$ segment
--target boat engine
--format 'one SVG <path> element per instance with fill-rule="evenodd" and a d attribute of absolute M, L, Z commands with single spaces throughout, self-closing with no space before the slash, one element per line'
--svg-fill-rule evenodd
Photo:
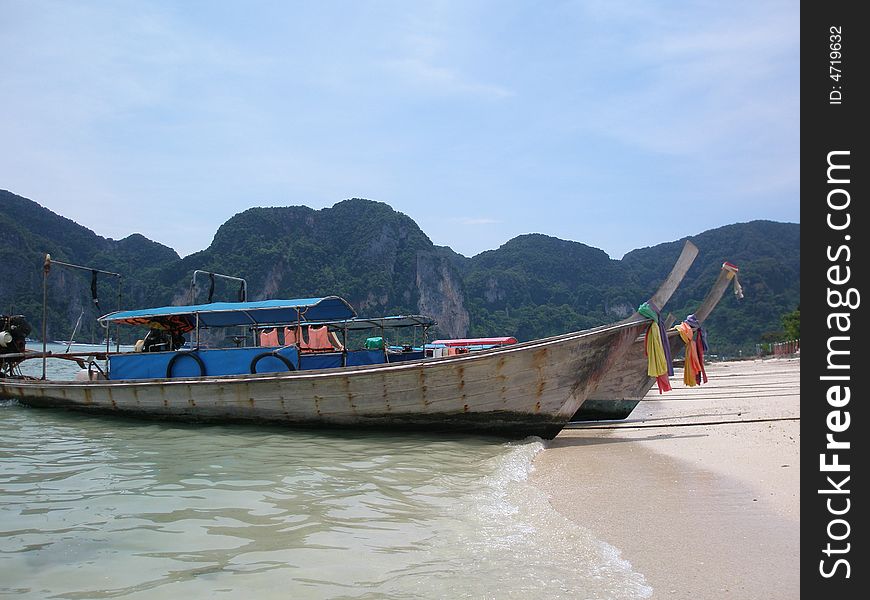
<path fill-rule="evenodd" d="M 26 346 L 26 339 L 31 331 L 31 326 L 22 315 L 15 315 L 9 316 L 0 314 L 0 355 L 7 354 L 24 353 Z"/>

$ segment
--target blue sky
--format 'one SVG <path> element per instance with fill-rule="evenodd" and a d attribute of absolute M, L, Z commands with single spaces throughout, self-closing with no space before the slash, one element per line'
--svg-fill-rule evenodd
<path fill-rule="evenodd" d="M 667 1 L 479 2 L 469 1 L 383 2 L 64 1 L 0 0 L 0 187 L 29 198 L 108 237 L 119 239 L 136 232 L 174 248 L 183 256 L 207 247 L 219 225 L 251 206 L 307 205 L 319 209 L 353 196 L 382 201 L 413 218 L 433 241 L 471 257 L 523 233 L 538 232 L 599 247 L 612 257 L 728 224 L 758 219 L 799 222 L 799 1 L 671 2 Z"/>

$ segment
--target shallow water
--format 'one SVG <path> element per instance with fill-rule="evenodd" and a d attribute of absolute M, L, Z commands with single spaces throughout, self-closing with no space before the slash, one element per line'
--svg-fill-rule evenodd
<path fill-rule="evenodd" d="M 553 511 L 543 494 L 526 481 L 534 457 L 544 446 L 539 438 L 512 442 L 467 437 L 371 434 L 348 431 L 309 431 L 243 426 L 209 426 L 143 422 L 24 407 L 12 401 L 0 401 L 0 594 L 21 598 L 213 598 L 218 597 L 289 598 L 644 598 L 651 591 L 614 549 Z"/>

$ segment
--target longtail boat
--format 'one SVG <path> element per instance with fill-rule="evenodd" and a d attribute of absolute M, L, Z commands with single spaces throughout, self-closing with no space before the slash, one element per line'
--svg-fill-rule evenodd
<path fill-rule="evenodd" d="M 646 372 L 648 361 L 646 354 L 644 337 L 639 337 L 623 356 L 623 364 L 618 368 L 610 370 L 571 419 L 572 422 L 607 420 L 619 420 L 627 418 L 643 398 L 648 394 L 657 381 Z M 716 307 L 727 289 L 735 280 L 737 269 L 732 263 L 726 262 L 722 267 L 713 285 L 694 313 L 698 323 L 703 323 Z M 667 337 L 671 355 L 676 355 L 684 345 L 678 333 L 668 326 Z"/>
<path fill-rule="evenodd" d="M 306 353 L 304 339 L 277 347 L 208 348 L 201 344 L 200 332 L 211 327 L 246 326 L 254 330 L 285 327 L 285 337 L 303 327 L 326 327 L 328 332 L 346 332 L 378 320 L 360 319 L 348 303 L 335 295 L 322 298 L 215 303 L 115 312 L 99 318 L 105 324 L 127 324 L 188 331 L 192 337 L 189 350 L 171 336 L 153 345 L 154 352 L 105 352 L 108 366 L 104 373 L 90 360 L 86 376 L 72 381 L 51 381 L 7 373 L 0 381 L 0 396 L 30 406 L 74 409 L 91 413 L 200 421 L 276 423 L 298 426 L 366 427 L 397 429 L 420 429 L 509 436 L 554 438 L 612 369 L 640 369 L 633 376 L 645 375 L 646 367 L 623 359 L 651 321 L 637 313 L 616 323 L 542 339 L 468 353 L 427 358 L 412 351 L 399 359 L 382 344 L 368 345 L 360 350 L 349 350 L 347 344 Z M 687 241 L 675 266 L 649 302 L 662 306 L 683 279 L 698 250 Z M 46 357 L 44 353 L 0 355 L 7 362 Z M 425 327 L 435 323 L 420 316 L 394 318 Z"/>

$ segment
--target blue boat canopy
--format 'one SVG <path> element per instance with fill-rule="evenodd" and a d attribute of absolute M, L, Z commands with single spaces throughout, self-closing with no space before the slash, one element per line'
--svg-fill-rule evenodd
<path fill-rule="evenodd" d="M 98 318 L 103 325 L 118 324 L 135 325 L 165 329 L 174 329 L 183 333 L 195 328 L 198 322 L 201 327 L 224 327 L 242 325 L 272 325 L 299 322 L 303 323 L 347 320 L 356 317 L 356 312 L 347 301 L 337 296 L 328 296 L 321 298 L 313 298 L 286 300 L 268 300 L 249 302 L 220 302 L 196 305 L 174 306 L 114 312 Z"/>
<path fill-rule="evenodd" d="M 399 315 L 397 316 L 392 316 L 373 318 L 356 317 L 348 320 L 342 320 L 339 324 L 332 321 L 318 322 L 310 321 L 306 323 L 311 326 L 331 325 L 334 323 L 336 327 L 343 330 L 354 331 L 373 329 L 386 329 L 415 327 L 431 327 L 437 325 L 437 321 L 431 317 L 423 315 Z"/>

